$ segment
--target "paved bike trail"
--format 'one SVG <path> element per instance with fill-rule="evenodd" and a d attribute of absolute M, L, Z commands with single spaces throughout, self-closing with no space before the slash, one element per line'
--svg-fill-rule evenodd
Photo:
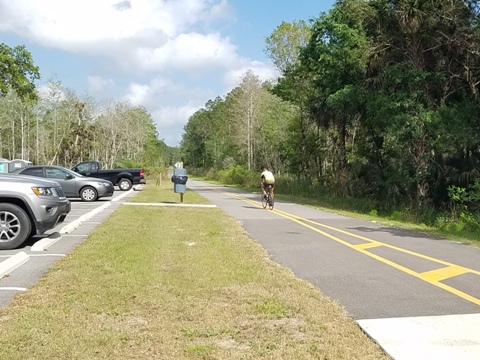
<path fill-rule="evenodd" d="M 188 187 L 212 202 L 226 213 L 239 221 L 252 239 L 261 244 L 268 252 L 272 260 L 292 270 L 297 277 L 304 279 L 317 286 L 322 293 L 337 301 L 380 346 L 395 359 L 450 359 L 467 360 L 480 358 L 480 249 L 445 240 L 438 240 L 408 231 L 371 222 L 347 217 L 275 199 L 275 210 L 262 209 L 260 193 L 253 194 L 189 179 Z"/>

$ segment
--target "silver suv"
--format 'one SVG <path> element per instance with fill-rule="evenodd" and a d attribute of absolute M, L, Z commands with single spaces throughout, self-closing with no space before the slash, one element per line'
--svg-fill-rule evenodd
<path fill-rule="evenodd" d="M 15 176 L 4 174 L 0 174 L 0 250 L 11 249 L 18 247 L 30 236 L 41 234 L 55 227 L 58 223 L 63 222 L 65 218 L 72 208 L 69 200 L 67 200 L 59 183 L 37 178 L 25 176 Z"/>

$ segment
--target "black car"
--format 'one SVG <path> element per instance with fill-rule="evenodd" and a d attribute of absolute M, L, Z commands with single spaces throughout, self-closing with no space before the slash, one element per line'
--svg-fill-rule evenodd
<path fill-rule="evenodd" d="M 84 201 L 94 201 L 100 198 L 113 196 L 114 192 L 114 187 L 111 181 L 96 178 L 86 177 L 64 167 L 49 165 L 39 165 L 35 166 L 30 166 L 14 170 L 10 174 L 14 175 L 17 174 L 26 175 L 45 178 L 58 182 L 62 187 L 66 197 L 73 198 L 80 198 Z"/>

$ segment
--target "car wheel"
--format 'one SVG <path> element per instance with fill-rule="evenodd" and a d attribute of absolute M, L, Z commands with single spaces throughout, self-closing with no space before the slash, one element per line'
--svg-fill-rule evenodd
<path fill-rule="evenodd" d="M 85 201 L 89 202 L 94 201 L 98 198 L 98 194 L 96 190 L 92 187 L 88 186 L 81 189 L 80 196 L 83 201 Z"/>
<path fill-rule="evenodd" d="M 0 250 L 14 249 L 22 244 L 27 238 L 30 235 L 32 228 L 30 220 L 28 216 L 22 208 L 16 205 L 7 203 L 0 203 Z"/>
<path fill-rule="evenodd" d="M 118 185 L 121 191 L 127 191 L 131 189 L 132 187 L 132 181 L 128 180 L 130 179 L 123 178 L 119 181 Z"/>

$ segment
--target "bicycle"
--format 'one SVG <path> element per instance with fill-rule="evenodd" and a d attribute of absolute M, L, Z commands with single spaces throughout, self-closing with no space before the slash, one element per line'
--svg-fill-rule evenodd
<path fill-rule="evenodd" d="M 271 197 L 272 185 L 267 185 L 266 189 L 267 195 L 263 195 L 263 192 L 262 195 L 262 205 L 264 209 L 267 207 L 268 204 L 270 210 L 273 210 L 274 206 L 274 199 Z"/>

